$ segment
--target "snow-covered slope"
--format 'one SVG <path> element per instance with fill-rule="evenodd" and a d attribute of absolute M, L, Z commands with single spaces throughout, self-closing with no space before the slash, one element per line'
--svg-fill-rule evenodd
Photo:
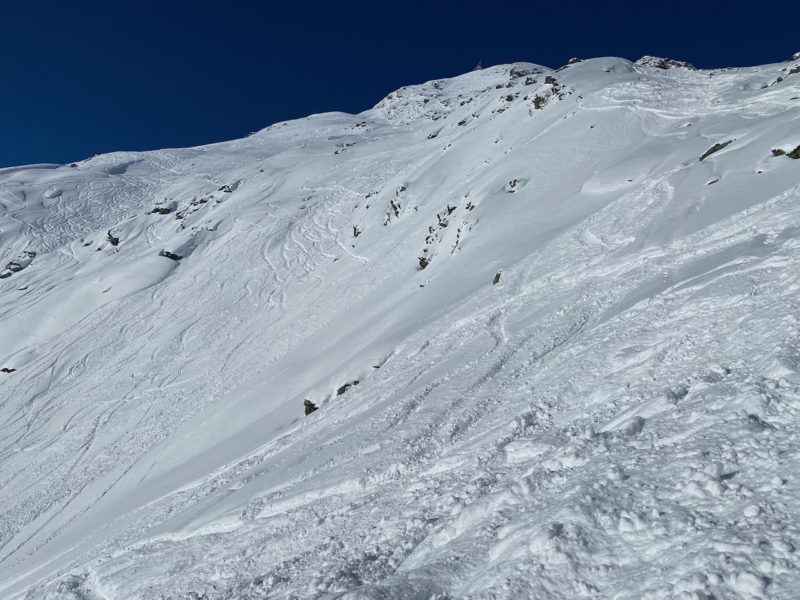
<path fill-rule="evenodd" d="M 554 70 L 521 62 L 398 90 L 361 115 L 329 113 L 272 126 L 243 140 L 199 148 L 102 155 L 73 165 L 42 165 L 0 171 L 0 281 L 0 599 L 245 599 L 794 598 L 800 579 L 800 149 L 800 62 L 708 72 L 653 58 L 634 63 L 607 57 Z M 304 418 L 306 398 L 320 408 Z"/>

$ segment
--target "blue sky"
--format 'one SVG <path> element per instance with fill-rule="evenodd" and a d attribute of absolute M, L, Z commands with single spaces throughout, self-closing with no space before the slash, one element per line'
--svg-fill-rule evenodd
<path fill-rule="evenodd" d="M 403 85 L 463 73 L 481 60 L 486 65 L 525 60 L 556 67 L 573 57 L 612 55 L 635 59 L 646 53 L 683 59 L 703 67 L 741 66 L 786 60 L 800 48 L 800 8 L 791 3 L 699 2 L 559 2 L 447 1 L 341 2 L 138 1 L 116 2 L 13 2 L 0 0 L 0 166 L 40 162 L 70 162 L 101 152 L 187 146 L 237 138 L 277 121 L 333 110 L 356 112 L 368 108 L 389 92 Z"/>

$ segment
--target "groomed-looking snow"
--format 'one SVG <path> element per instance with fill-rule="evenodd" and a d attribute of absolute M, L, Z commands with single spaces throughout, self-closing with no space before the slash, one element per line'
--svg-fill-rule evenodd
<path fill-rule="evenodd" d="M 0 599 L 363 599 L 795 598 L 800 581 L 800 414 L 800 159 L 800 61 L 710 72 L 648 58 L 636 64 L 617 58 L 588 59 L 555 71 L 523 62 L 400 89 L 363 114 L 328 113 L 277 124 L 242 140 L 197 148 L 105 155 L 70 165 L 37 165 L 0 171 Z M 305 398 L 320 408 L 304 418 Z"/>

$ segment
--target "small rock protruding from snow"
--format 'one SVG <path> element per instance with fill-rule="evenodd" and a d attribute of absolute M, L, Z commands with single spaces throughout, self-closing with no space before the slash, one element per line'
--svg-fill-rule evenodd
<path fill-rule="evenodd" d="M 107 240 L 111 245 L 115 247 L 118 246 L 120 242 L 120 238 L 112 234 L 111 230 L 108 230 L 107 235 Z"/>
<path fill-rule="evenodd" d="M 699 161 L 701 162 L 713 154 L 723 149 L 730 144 L 734 140 L 728 140 L 723 142 L 715 144 L 699 157 Z"/>
<path fill-rule="evenodd" d="M 792 60 L 800 60 L 800 52 L 793 53 Z"/>
<path fill-rule="evenodd" d="M 304 402 L 304 412 L 305 416 L 307 416 L 318 409 L 317 405 L 309 400 L 310 399 L 305 399 Z"/>
<path fill-rule="evenodd" d="M 242 181 L 236 181 L 231 184 L 225 184 L 218 188 L 218 191 L 225 193 L 231 193 L 237 189 Z"/>
<path fill-rule="evenodd" d="M 164 215 L 169 214 L 177 210 L 177 202 L 165 202 L 167 201 L 155 205 L 149 214 L 155 214 Z"/>
<path fill-rule="evenodd" d="M 688 62 L 665 58 L 646 55 L 635 62 L 636 65 L 641 66 L 652 67 L 662 69 L 680 68 L 695 69 L 695 67 Z"/>
<path fill-rule="evenodd" d="M 335 395 L 339 396 L 343 395 L 348 389 L 359 384 L 361 380 L 353 380 L 352 382 L 346 383 L 341 386 L 337 389 L 337 394 Z"/>
<path fill-rule="evenodd" d="M 492 285 L 497 285 L 499 282 L 501 277 L 501 273 L 499 270 L 495 275 L 492 282 Z"/>
<path fill-rule="evenodd" d="M 163 250 L 158 254 L 161 256 L 168 258 L 177 262 L 178 261 L 182 260 L 183 256 L 174 253 L 167 250 Z"/>
<path fill-rule="evenodd" d="M 3 367 L 4 368 L 0 368 L 0 372 L 8 374 L 15 372 L 16 370 L 15 368 Z"/>

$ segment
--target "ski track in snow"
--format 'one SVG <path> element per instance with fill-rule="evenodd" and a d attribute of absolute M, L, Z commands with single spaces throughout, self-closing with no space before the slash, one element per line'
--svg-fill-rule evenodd
<path fill-rule="evenodd" d="M 271 126 L 245 139 L 190 149 L 111 153 L 74 164 L 0 169 L 0 259 L 23 266 L 0 280 L 0 368 L 0 416 L 0 598 L 54 599 L 520 599 L 796 598 L 800 524 L 800 161 L 770 151 L 800 147 L 800 63 L 714 71 L 657 68 L 604 57 L 554 70 L 520 62 L 400 89 L 363 114 L 327 113 Z M 303 418 L 306 397 L 320 409 Z"/>

